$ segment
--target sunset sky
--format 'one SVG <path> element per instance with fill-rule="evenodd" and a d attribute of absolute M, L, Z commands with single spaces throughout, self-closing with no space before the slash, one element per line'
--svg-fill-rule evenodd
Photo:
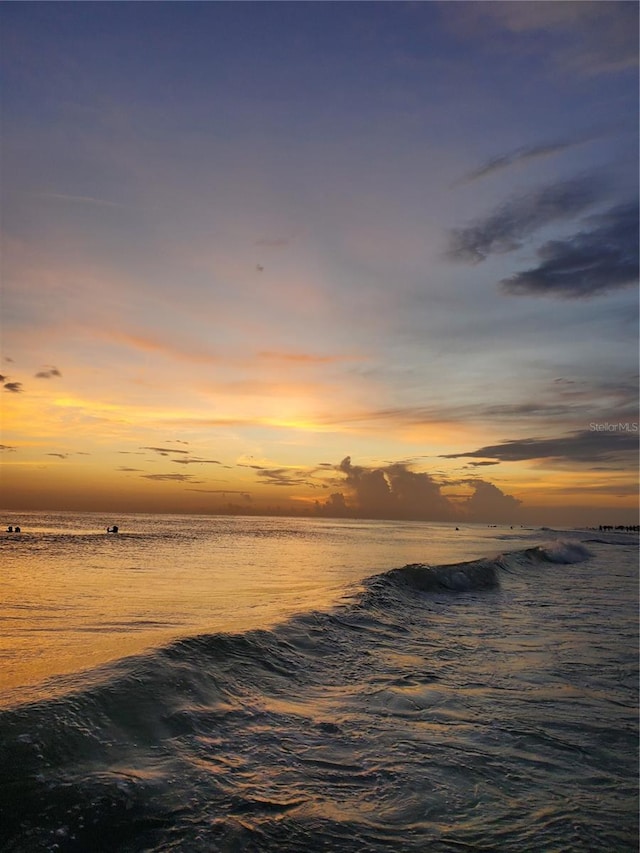
<path fill-rule="evenodd" d="M 2 501 L 4 508 L 190 512 L 283 512 L 513 523 L 637 523 L 638 364 L 638 4 L 634 2 L 288 2 L 46 3 L 4 3 L 0 11 L 2 30 Z"/>

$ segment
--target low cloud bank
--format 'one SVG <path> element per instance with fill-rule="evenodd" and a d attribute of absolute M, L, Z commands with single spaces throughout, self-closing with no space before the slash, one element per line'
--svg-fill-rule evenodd
<path fill-rule="evenodd" d="M 379 467 L 355 466 L 347 456 L 335 469 L 344 479 L 345 491 L 336 491 L 324 502 L 316 502 L 316 509 L 319 514 L 328 516 L 396 519 L 400 520 L 506 522 L 516 519 L 521 501 L 502 492 L 498 487 L 479 477 L 455 482 L 473 489 L 468 497 L 454 498 L 442 493 L 443 486 L 428 473 L 411 471 L 404 463 L 394 463 Z"/>

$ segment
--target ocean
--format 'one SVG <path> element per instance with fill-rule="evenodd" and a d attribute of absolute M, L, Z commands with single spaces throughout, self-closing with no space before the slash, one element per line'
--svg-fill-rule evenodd
<path fill-rule="evenodd" d="M 22 533 L 0 532 L 3 589 L 0 617 L 0 847 L 6 853 L 127 851 L 404 853 L 459 851 L 638 851 L 638 538 L 637 533 L 581 531 L 333 519 L 21 513 L 4 513 L 4 526 L 20 524 Z M 105 533 L 115 521 L 119 534 Z"/>

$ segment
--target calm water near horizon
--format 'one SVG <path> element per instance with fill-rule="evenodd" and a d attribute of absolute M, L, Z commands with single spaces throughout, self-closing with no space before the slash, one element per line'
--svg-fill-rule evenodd
<path fill-rule="evenodd" d="M 7 515 L 3 525 L 20 523 L 21 534 L 0 533 L 3 589 L 0 628 L 0 848 L 9 851 L 338 851 L 450 851 L 462 849 L 514 851 L 638 850 L 638 536 L 634 534 L 374 521 L 288 518 L 23 513 Z M 115 521 L 122 532 L 108 536 L 104 529 Z"/>

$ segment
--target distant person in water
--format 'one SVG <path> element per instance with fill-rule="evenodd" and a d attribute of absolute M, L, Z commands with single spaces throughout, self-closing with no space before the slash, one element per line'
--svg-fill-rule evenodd
<path fill-rule="evenodd" d="M 117 534 L 119 529 L 117 525 L 113 525 L 107 528 L 107 533 L 115 533 Z"/>
<path fill-rule="evenodd" d="M 11 525 L 9 527 L 8 525 L 7 532 L 13 532 L 13 528 Z"/>
<path fill-rule="evenodd" d="M 14 531 L 14 532 L 19 533 L 21 532 L 21 530 L 20 526 L 15 526 Z"/>

